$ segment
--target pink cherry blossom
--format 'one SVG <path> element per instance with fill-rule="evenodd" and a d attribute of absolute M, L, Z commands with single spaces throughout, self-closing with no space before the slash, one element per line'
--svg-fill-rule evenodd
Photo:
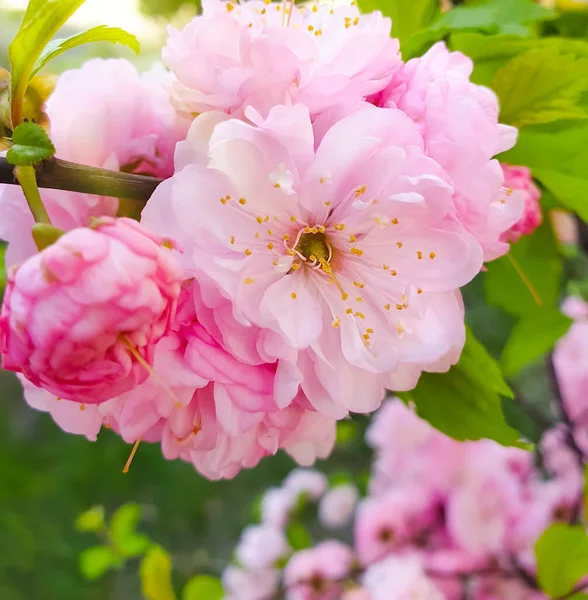
<path fill-rule="evenodd" d="M 568 298 L 563 306 L 563 312 L 575 320 L 565 336 L 558 341 L 553 356 L 553 361 L 565 407 L 571 419 L 578 428 L 588 428 L 588 375 L 587 362 L 588 332 L 588 313 L 587 304 L 578 298 Z"/>
<path fill-rule="evenodd" d="M 507 232 L 503 234 L 503 240 L 509 242 L 514 243 L 522 236 L 531 234 L 542 222 L 542 215 L 539 200 L 541 193 L 539 189 L 533 182 L 530 170 L 523 166 L 514 166 L 501 164 L 504 175 L 504 186 L 509 189 L 507 193 L 511 193 L 510 190 L 519 192 L 524 197 L 524 209 L 521 217 Z"/>
<path fill-rule="evenodd" d="M 502 234 L 518 221 L 523 209 L 524 200 L 521 194 L 509 194 L 503 186 L 504 177 L 499 164 L 493 157 L 513 146 L 516 140 L 516 129 L 498 124 L 498 100 L 490 89 L 469 82 L 474 63 L 460 52 L 449 52 L 444 43 L 440 42 L 432 47 L 424 56 L 408 61 L 395 76 L 386 90 L 371 99 L 378 105 L 398 107 L 416 122 L 424 139 L 426 153 L 440 164 L 449 176 L 449 183 L 453 186 L 457 216 L 467 229 L 476 237 L 483 247 L 485 260 L 491 260 L 506 253 L 509 246 L 501 240 Z"/>
<path fill-rule="evenodd" d="M 279 528 L 285 528 L 296 506 L 298 499 L 298 493 L 289 489 L 281 487 L 282 488 L 271 488 L 265 492 L 261 501 L 260 512 L 261 510 L 261 519 L 262 523 L 266 523 Z"/>
<path fill-rule="evenodd" d="M 279 584 L 279 572 L 273 569 L 253 572 L 244 570 L 236 566 L 230 565 L 223 571 L 222 578 L 223 587 L 225 592 L 224 600 L 269 600 L 278 588 Z"/>
<path fill-rule="evenodd" d="M 199 472 L 211 479 L 232 478 L 243 468 L 252 468 L 264 457 L 283 449 L 304 465 L 329 455 L 335 442 L 335 421 L 311 409 L 307 400 L 298 392 L 287 408 L 281 409 L 275 404 L 276 364 L 248 364 L 237 359 L 216 342 L 196 317 L 193 294 L 197 287 L 193 284 L 185 288 L 180 299 L 178 315 L 168 332 L 154 347 L 151 376 L 140 385 L 100 405 L 98 411 L 54 397 L 30 385 L 25 386 L 27 401 L 35 408 L 51 413 L 55 421 L 66 430 L 95 439 L 101 425 L 111 428 L 130 444 L 139 440 L 161 444 L 163 454 L 168 460 L 179 459 L 192 463 Z M 262 507 L 265 524 L 282 527 L 298 498 L 298 492 L 284 488 L 284 502 Z"/>
<path fill-rule="evenodd" d="M 237 559 L 242 566 L 249 570 L 255 571 L 274 568 L 277 561 L 286 556 L 289 552 L 289 546 L 283 532 L 279 529 L 271 526 L 265 525 L 256 526 L 252 525 L 245 529 L 242 534 L 240 541 L 235 551 Z"/>
<path fill-rule="evenodd" d="M 298 495 L 302 494 L 313 500 L 317 500 L 326 492 L 328 485 L 327 477 L 324 474 L 312 469 L 296 469 L 288 475 L 283 484 L 284 488 L 290 490 Z"/>
<path fill-rule="evenodd" d="M 173 99 L 177 109 L 190 115 L 212 110 L 241 114 L 250 105 L 265 116 L 274 105 L 302 103 L 314 115 L 340 104 L 358 101 L 383 89 L 401 64 L 397 41 L 390 38 L 391 21 L 380 13 L 361 14 L 355 6 L 333 6 L 317 2 L 295 7 L 293 3 L 284 4 L 256 1 L 238 3 L 216 0 L 204 0 L 202 15 L 197 17 L 180 32 L 170 28 L 168 41 L 163 53 L 164 60 L 178 78 Z"/>
<path fill-rule="evenodd" d="M 10 270 L 0 320 L 0 345 L 4 368 L 21 373 L 33 383 L 65 399 L 88 404 L 99 403 L 133 388 L 148 377 L 146 363 L 152 363 L 155 344 L 167 331 L 174 314 L 183 274 L 168 249 L 162 247 L 162 240 L 153 236 L 132 219 L 104 219 L 95 223 L 92 229 L 76 229 L 64 235 L 54 244 L 21 265 Z"/>
<path fill-rule="evenodd" d="M 350 572 L 354 558 L 352 550 L 342 543 L 335 540 L 327 540 L 310 549 L 301 551 L 293 555 L 286 566 L 284 573 L 284 583 L 287 590 L 287 600 L 337 600 L 340 596 L 343 588 L 342 581 Z"/>
<path fill-rule="evenodd" d="M 366 572 L 363 578 L 363 584 L 369 592 L 371 600 L 444 600 L 444 596 L 426 575 L 422 564 L 417 557 L 408 556 L 404 557 L 388 557 L 387 559 L 370 567 Z"/>
<path fill-rule="evenodd" d="M 357 512 L 355 524 L 355 545 L 359 559 L 364 565 L 368 565 L 385 557 L 391 553 L 408 547 L 432 533 L 437 525 L 439 516 L 437 500 L 424 485 L 405 486 L 390 489 L 382 495 L 367 498 L 360 503 Z"/>
<path fill-rule="evenodd" d="M 368 412 L 377 407 L 396 376 L 413 369 L 408 386 L 414 386 L 421 369 L 445 370 L 458 359 L 464 339 L 463 306 L 457 290 L 481 269 L 482 248 L 453 217 L 452 191 L 440 166 L 423 154 L 423 142 L 415 125 L 400 111 L 367 106 L 332 126 L 315 152 L 309 112 L 303 106 L 274 107 L 266 120 L 250 109 L 245 113 L 256 125 L 206 114 L 196 119 L 186 142 L 178 150 L 177 174 L 160 186 L 143 211 L 142 222 L 154 231 L 176 238 L 186 250 L 186 268 L 202 282 L 208 279 L 232 305 L 232 317 L 240 325 L 222 333 L 225 345 L 236 346 L 235 334 L 252 325 L 260 329 L 264 340 L 256 346 L 266 361 L 279 359 L 292 386 L 300 385 L 314 407 L 330 417 L 341 418 L 350 410 Z M 212 130 L 209 144 L 202 144 L 201 133 Z M 451 352 L 451 360 L 439 364 Z"/>
<path fill-rule="evenodd" d="M 338 529 L 348 525 L 352 517 L 359 498 L 359 494 L 357 488 L 351 484 L 345 484 L 330 489 L 323 497 L 319 505 L 319 520 L 323 527 L 334 529 Z"/>
<path fill-rule="evenodd" d="M 185 137 L 189 121 L 178 116 L 171 106 L 167 89 L 171 84 L 170 77 L 160 66 L 141 76 L 129 61 L 118 59 L 94 59 L 85 63 L 81 68 L 64 72 L 46 106 L 51 122 L 51 137 L 57 151 L 58 158 L 87 165 L 163 177 L 173 174 L 173 156 L 176 143 Z M 9 242 L 6 257 L 7 265 L 13 265 L 35 254 L 37 249 L 30 233 L 34 222 L 20 188 L 12 185 L 0 185 L 0 238 Z M 64 231 L 89 224 L 91 217 L 116 216 L 119 205 L 118 199 L 56 190 L 42 190 L 41 196 L 53 224 Z"/>

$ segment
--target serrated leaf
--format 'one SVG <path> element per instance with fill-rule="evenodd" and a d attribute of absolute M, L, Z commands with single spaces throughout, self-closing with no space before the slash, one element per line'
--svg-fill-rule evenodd
<path fill-rule="evenodd" d="M 182 600 L 222 600 L 223 596 L 223 588 L 221 582 L 218 578 L 207 575 L 197 575 L 187 582 L 182 592 Z"/>
<path fill-rule="evenodd" d="M 520 132 L 517 144 L 514 148 L 500 157 L 501 161 L 530 167 L 534 177 L 550 190 L 559 202 L 567 208 L 577 213 L 584 221 L 588 222 L 588 168 L 588 121 L 563 121 L 554 123 L 526 127 Z"/>
<path fill-rule="evenodd" d="M 85 44 L 99 42 L 110 42 L 114 44 L 118 43 L 128 47 L 136 54 L 139 54 L 141 47 L 137 38 L 133 35 L 120 28 L 109 27 L 105 25 L 101 25 L 64 39 L 60 39 L 52 40 L 45 48 L 35 65 L 32 74 L 34 75 L 56 57 L 69 50 Z"/>
<path fill-rule="evenodd" d="M 171 558 L 160 546 L 152 546 L 147 553 L 141 562 L 139 570 L 141 582 L 141 590 L 143 595 L 146 600 L 176 600 L 176 596 L 171 581 Z"/>
<path fill-rule="evenodd" d="M 414 402 L 418 414 L 436 428 L 447 435 L 461 441 L 487 438 L 492 439 L 504 445 L 516 445 L 519 440 L 519 434 L 506 423 L 501 406 L 501 396 L 512 398 L 512 392 L 504 380 L 498 364 L 468 329 L 466 343 L 459 362 L 446 373 L 423 373 L 416 388 L 410 392 L 398 394 L 402 399 Z"/>
<path fill-rule="evenodd" d="M 22 123 L 13 131 L 13 144 L 7 153 L 6 158 L 8 162 L 14 165 L 21 165 L 30 166 L 41 162 L 49 158 L 55 154 L 55 147 L 45 131 L 40 125 L 33 123 Z"/>
<path fill-rule="evenodd" d="M 285 532 L 286 538 L 291 548 L 295 551 L 299 551 L 307 548 L 312 545 L 312 540 L 310 534 L 304 525 L 298 521 L 292 521 L 288 526 Z"/>
<path fill-rule="evenodd" d="M 538 570 L 537 575 L 540 586 L 552 599 L 569 593 L 574 587 L 588 572 L 588 537 L 582 525 L 571 526 L 560 524 L 554 524 L 547 529 L 536 543 L 535 550 Z"/>
<path fill-rule="evenodd" d="M 362 12 L 371 12 L 375 10 L 379 10 L 386 16 L 392 18 L 392 36 L 399 39 L 401 43 L 415 33 L 429 25 L 439 13 L 439 4 L 438 0 L 412 0 L 408 2 L 405 0 L 359 0 L 358 4 Z"/>
<path fill-rule="evenodd" d="M 498 35 L 490 36 L 477 33 L 456 33 L 451 36 L 450 43 L 451 50 L 463 52 L 474 61 L 474 70 L 470 79 L 475 83 L 490 86 L 498 69 L 504 66 L 510 61 L 521 54 L 532 50 L 549 49 L 555 52 L 564 52 L 580 58 L 588 58 L 588 42 L 582 40 L 557 37 L 537 38 L 522 37 L 517 35 Z"/>
<path fill-rule="evenodd" d="M 505 375 L 510 376 L 516 374 L 520 369 L 536 360 L 552 349 L 555 344 L 567 331 L 573 322 L 570 318 L 564 315 L 556 307 L 547 307 L 531 313 L 521 318 L 512 331 L 502 354 L 502 364 Z"/>
<path fill-rule="evenodd" d="M 138 504 L 129 503 L 120 507 L 114 514 L 111 519 L 109 529 L 109 534 L 113 544 L 118 552 L 125 557 L 134 557 L 139 556 L 146 551 L 150 543 L 149 537 L 136 532 L 136 528 L 141 518 L 141 509 Z"/>
<path fill-rule="evenodd" d="M 102 545 L 98 545 L 86 549 L 80 554 L 79 561 L 80 571 L 85 578 L 91 581 L 97 580 L 107 573 L 111 569 L 121 567 L 121 562 L 113 550 L 107 546 Z"/>
<path fill-rule="evenodd" d="M 12 67 L 11 92 L 12 102 L 12 120 L 14 127 L 21 123 L 22 117 L 22 103 L 36 62 L 46 46 L 56 33 L 76 10 L 83 4 L 85 0 L 31 0 L 28 6 L 20 28 L 9 48 L 9 56 Z"/>
<path fill-rule="evenodd" d="M 588 113 L 579 101 L 581 94 L 588 89 L 588 59 L 578 58 L 572 54 L 560 54 L 550 49 L 539 49 L 526 52 L 514 58 L 497 72 L 491 86 L 498 95 L 500 102 L 500 122 L 520 128 L 525 125 L 550 122 L 555 120 L 584 118 L 588 117 Z"/>
<path fill-rule="evenodd" d="M 552 19 L 556 16 L 554 12 L 545 8 L 530 0 L 480 0 L 480 1 L 456 7 L 442 15 L 431 28 L 443 30 L 448 32 L 460 30 L 480 30 L 489 33 L 511 33 L 515 31 L 522 36 L 528 32 L 525 26 L 534 22 Z"/>
<path fill-rule="evenodd" d="M 75 523 L 75 527 L 78 531 L 85 532 L 98 532 L 103 529 L 105 522 L 105 512 L 103 506 L 94 506 L 89 509 L 77 517 Z"/>
<path fill-rule="evenodd" d="M 521 317 L 531 314 L 539 308 L 536 297 L 540 300 L 541 306 L 545 308 L 557 306 L 561 290 L 563 269 L 562 260 L 558 253 L 557 245 L 549 219 L 545 219 L 543 224 L 531 235 L 522 237 L 516 244 L 512 245 L 509 254 L 487 264 L 487 271 L 482 275 L 486 297 L 489 304 L 500 307 L 510 314 Z"/>

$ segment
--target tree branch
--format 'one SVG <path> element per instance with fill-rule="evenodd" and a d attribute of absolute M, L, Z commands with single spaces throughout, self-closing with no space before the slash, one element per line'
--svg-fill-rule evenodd
<path fill-rule="evenodd" d="M 163 180 L 157 178 L 92 167 L 52 158 L 43 162 L 36 167 L 38 187 L 43 188 L 71 191 L 126 199 L 146 202 L 151 196 L 157 187 Z M 0 184 L 9 184 L 18 185 L 14 172 L 14 166 L 8 163 L 6 159 L 0 157 Z"/>

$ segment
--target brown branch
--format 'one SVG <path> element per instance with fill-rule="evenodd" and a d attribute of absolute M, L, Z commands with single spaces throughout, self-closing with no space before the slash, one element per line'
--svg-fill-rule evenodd
<path fill-rule="evenodd" d="M 152 177 L 127 173 L 82 165 L 58 159 L 52 158 L 41 163 L 36 167 L 38 187 L 42 188 L 71 191 L 126 199 L 146 202 L 151 196 L 157 187 L 163 180 Z M 8 163 L 6 159 L 0 157 L 0 184 L 18 184 L 14 174 L 14 166 Z"/>

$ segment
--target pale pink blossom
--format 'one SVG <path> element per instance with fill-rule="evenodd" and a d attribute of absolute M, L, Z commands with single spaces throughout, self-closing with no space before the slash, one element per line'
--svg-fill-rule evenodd
<path fill-rule="evenodd" d="M 183 276 L 169 249 L 162 247 L 162 241 L 131 220 L 105 218 L 95 223 L 91 229 L 76 229 L 62 236 L 57 242 L 19 266 L 10 268 L 0 321 L 0 347 L 2 354 L 3 368 L 21 373 L 34 384 L 46 389 L 61 398 L 88 404 L 99 403 L 132 389 L 148 377 L 146 363 L 152 364 L 155 345 L 166 333 L 173 318 Z"/>
<path fill-rule="evenodd" d="M 359 498 L 359 494 L 357 488 L 351 484 L 345 484 L 333 488 L 326 492 L 320 502 L 318 509 L 319 520 L 323 527 L 333 529 L 337 529 L 347 526 L 351 520 Z"/>
<path fill-rule="evenodd" d="M 298 493 L 290 489 L 281 487 L 279 488 L 271 488 L 266 491 L 262 498 L 260 507 L 262 523 L 266 523 L 279 528 L 285 528 L 298 502 Z"/>
<path fill-rule="evenodd" d="M 197 117 L 187 140 L 178 151 L 177 174 L 159 187 L 143 212 L 142 222 L 155 231 L 175 236 L 186 250 L 186 267 L 204 285 L 215 286 L 232 307 L 232 318 L 239 323 L 222 332 L 224 345 L 232 348 L 245 327 L 259 328 L 261 336 L 255 348 L 266 362 L 279 359 L 284 383 L 295 388 L 300 385 L 314 407 L 330 417 L 341 418 L 350 410 L 368 413 L 380 404 L 386 387 L 394 387 L 396 377 L 413 371 L 403 385 L 414 386 L 421 369 L 447 370 L 458 358 L 464 340 L 463 307 L 458 290 L 481 269 L 482 254 L 480 246 L 453 217 L 452 191 L 441 168 L 423 153 L 423 143 L 415 124 L 399 111 L 368 106 L 335 124 L 327 133 L 316 151 L 308 110 L 301 106 L 275 106 L 264 121 L 253 109 L 245 112 L 255 125 L 207 114 Z M 209 144 L 203 144 L 200 134 L 213 129 Z M 287 397 L 278 399 L 280 406 L 287 406 Z M 213 312 L 217 309 L 204 298 L 204 302 Z"/>
<path fill-rule="evenodd" d="M 368 568 L 363 578 L 363 585 L 369 591 L 371 600 L 444 600 L 443 594 L 437 589 L 432 581 L 427 577 L 422 564 L 417 557 L 409 556 L 393 556 Z"/>
<path fill-rule="evenodd" d="M 177 78 L 173 100 L 179 111 L 191 115 L 212 110 L 241 114 L 247 106 L 252 106 L 265 116 L 275 104 L 303 104 L 314 115 L 340 104 L 357 101 L 384 88 L 401 64 L 397 40 L 390 38 L 391 21 L 380 13 L 361 14 L 356 6 L 342 5 L 334 6 L 317 2 L 301 6 L 257 1 L 239 2 L 204 0 L 202 13 L 179 32 L 170 27 L 168 40 L 163 52 L 164 59 Z"/>
<path fill-rule="evenodd" d="M 505 449 L 491 442 L 484 441 L 476 444 L 470 444 L 467 461 L 458 481 L 448 497 L 446 509 L 446 521 L 448 532 L 455 544 L 475 557 L 483 557 L 499 554 L 506 546 L 506 541 L 511 527 L 522 515 L 525 509 L 521 480 L 508 469 L 508 458 Z"/>
<path fill-rule="evenodd" d="M 370 593 L 365 588 L 361 587 L 357 587 L 345 591 L 341 597 L 341 600 L 372 600 Z"/>
<path fill-rule="evenodd" d="M 318 500 L 325 492 L 328 486 L 328 481 L 325 475 L 318 471 L 311 469 L 294 469 L 283 482 L 283 487 L 297 494 L 298 496 L 303 495 L 314 501 Z"/>
<path fill-rule="evenodd" d="M 564 337 L 560 339 L 556 345 L 553 357 L 553 363 L 566 410 L 571 420 L 578 430 L 588 428 L 588 313 L 587 304 L 581 299 L 573 297 L 567 299 L 562 308 L 563 312 L 575 320 Z M 588 451 L 588 444 L 585 449 Z"/>
<path fill-rule="evenodd" d="M 284 571 L 284 584 L 287 590 L 287 600 L 337 600 L 340 596 L 343 589 L 343 580 L 349 574 L 353 564 L 354 558 L 352 550 L 341 542 L 334 540 L 327 540 L 310 549 L 299 551 L 291 557 Z"/>
<path fill-rule="evenodd" d="M 29 385 L 25 389 L 27 400 L 33 407 L 49 412 L 63 429 L 95 439 L 101 425 L 111 428 L 130 444 L 139 440 L 161 444 L 163 454 L 168 460 L 179 459 L 192 463 L 199 472 L 210 479 L 233 478 L 242 468 L 252 468 L 264 457 L 283 449 L 297 458 L 301 447 L 305 448 L 302 457 L 304 464 L 310 458 L 325 458 L 331 452 L 335 439 L 335 421 L 309 408 L 308 401 L 299 392 L 286 409 L 279 409 L 274 400 L 276 364 L 248 364 L 236 358 L 219 345 L 196 318 L 192 293 L 196 287 L 185 287 L 180 299 L 178 315 L 167 334 L 155 346 L 151 376 L 141 385 L 100 405 L 98 413 L 81 404 L 76 411 L 67 400 L 58 400 Z M 262 506 L 266 513 L 264 522 L 283 527 L 288 514 L 297 501 L 298 493 L 286 489 L 286 503 Z"/>
<path fill-rule="evenodd" d="M 504 186 L 504 176 L 499 163 L 493 157 L 513 146 L 516 140 L 516 129 L 498 124 L 498 102 L 496 96 L 490 89 L 471 83 L 472 61 L 460 52 L 449 52 L 441 41 L 421 57 L 409 60 L 395 76 L 386 90 L 371 100 L 380 106 L 394 106 L 403 111 L 417 123 L 424 140 L 426 153 L 440 164 L 449 176 L 449 182 L 453 188 L 457 217 L 482 245 L 485 260 L 491 260 L 506 253 L 509 247 L 501 238 L 502 234 L 518 221 L 523 210 L 524 200 L 520 193 L 509 194 Z"/>
<path fill-rule="evenodd" d="M 273 569 L 260 571 L 251 572 L 232 565 L 230 565 L 222 572 L 222 580 L 224 592 L 224 600 L 270 600 L 278 588 L 279 584 L 279 572 Z"/>
<path fill-rule="evenodd" d="M 422 543 L 435 532 L 436 527 L 440 524 L 437 499 L 427 488 L 424 481 L 422 486 L 412 485 L 393 487 L 381 495 L 367 498 L 358 505 L 355 523 L 355 547 L 360 560 L 365 566 L 377 561 L 390 554 L 407 548 L 418 542 Z"/>
<path fill-rule="evenodd" d="M 527 167 L 501 164 L 504 175 L 504 186 L 508 188 L 507 195 L 517 191 L 524 197 L 524 209 L 521 217 L 508 231 L 503 234 L 503 241 L 514 243 L 522 236 L 531 234 L 542 222 L 542 217 L 541 208 L 539 204 L 541 193 L 539 189 L 532 180 L 531 172 Z"/>
<path fill-rule="evenodd" d="M 123 59 L 94 59 L 85 63 L 81 68 L 64 72 L 47 104 L 47 110 L 51 123 L 51 137 L 56 149 L 58 158 L 86 165 L 168 178 L 173 172 L 173 156 L 176 143 L 185 137 L 189 122 L 177 115 L 170 103 L 168 89 L 171 84 L 170 77 L 161 67 L 140 76 L 133 64 Z M 9 266 L 18 263 L 38 252 L 30 232 L 34 221 L 20 188 L 12 185 L 0 185 L 0 238 L 9 242 L 5 260 Z M 57 190 L 41 190 L 41 196 L 53 224 L 64 231 L 88 225 L 92 217 L 116 216 L 119 206 L 119 199 Z"/>
<path fill-rule="evenodd" d="M 279 529 L 268 525 L 251 525 L 244 530 L 235 551 L 236 558 L 241 566 L 251 571 L 270 569 L 274 568 L 277 562 L 288 554 L 290 549 L 283 532 Z"/>

